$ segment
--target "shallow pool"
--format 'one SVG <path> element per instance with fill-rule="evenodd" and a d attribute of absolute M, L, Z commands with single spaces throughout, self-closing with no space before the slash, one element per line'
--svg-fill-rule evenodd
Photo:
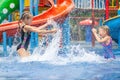
<path fill-rule="evenodd" d="M 116 60 L 110 61 L 106 61 L 103 57 L 103 56 L 98 55 L 102 52 L 97 50 L 96 49 L 97 53 L 89 51 L 90 50 L 80 49 L 77 54 L 77 49 L 73 51 L 75 52 L 66 55 L 62 54 L 57 55 L 50 58 L 48 58 L 52 56 L 45 56 L 43 57 L 44 54 L 41 55 L 35 54 L 27 58 L 21 59 L 17 56 L 13 56 L 3 57 L 0 58 L 0 80 L 37 80 L 120 80 L 120 56 L 118 55 L 116 56 Z M 47 59 L 42 59 L 42 58 L 46 58 Z M 75 45 L 74 48 L 76 48 Z M 101 52 L 99 53 L 98 53 L 99 51 Z M 80 51 L 82 52 L 79 52 Z"/>
<path fill-rule="evenodd" d="M 16 52 L 16 48 L 14 45 L 12 48 L 8 48 L 9 56 L 5 57 L 0 57 L 0 80 L 120 80 L 120 56 L 117 52 L 113 53 L 116 54 L 116 59 L 112 61 L 107 61 L 103 58 L 102 53 L 102 49 L 86 48 L 80 47 L 84 45 L 82 44 L 74 44 L 68 47 L 61 49 L 59 47 L 60 38 L 60 34 L 57 34 L 50 44 L 49 43 L 48 47 L 42 47 L 40 44 L 39 47 L 35 48 L 31 56 L 23 59 L 19 58 Z M 88 46 L 88 44 L 84 44 L 87 46 Z M 1 50 L 3 49 L 1 48 L 0 48 Z"/>

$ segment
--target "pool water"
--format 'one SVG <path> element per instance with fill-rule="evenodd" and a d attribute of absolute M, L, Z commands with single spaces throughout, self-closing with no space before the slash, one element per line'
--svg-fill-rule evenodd
<path fill-rule="evenodd" d="M 68 57 L 63 58 L 66 60 L 63 60 L 63 59 L 59 61 L 56 60 L 56 62 L 52 61 L 38 61 L 40 60 L 33 61 L 27 61 L 25 60 L 23 61 L 17 57 L 7 57 L 1 58 L 0 65 L 0 80 L 22 80 L 26 79 L 31 80 L 120 80 L 120 56 L 117 56 L 116 60 L 111 61 L 111 62 L 103 60 L 97 62 L 97 61 L 93 59 L 93 60 L 86 59 L 86 60 L 79 61 L 79 59 L 76 60 L 75 57 L 67 58 Z M 27 59 L 29 60 L 31 58 Z"/>
<path fill-rule="evenodd" d="M 87 49 L 81 47 L 81 44 L 77 44 L 77 45 L 74 44 L 62 49 L 59 48 L 60 36 L 61 36 L 59 30 L 53 37 L 52 41 L 51 42 L 48 46 L 49 47 L 42 47 L 41 44 L 43 43 L 40 43 L 39 47 L 35 48 L 31 56 L 26 58 L 22 58 L 22 60 L 16 53 L 16 48 L 14 45 L 13 47 L 8 49 L 9 55 L 10 56 L 4 57 L 0 57 L 0 80 L 120 80 L 120 55 L 116 55 L 116 59 L 111 61 L 105 60 L 102 55 L 102 49 L 96 49 L 92 50 L 87 48 Z"/>

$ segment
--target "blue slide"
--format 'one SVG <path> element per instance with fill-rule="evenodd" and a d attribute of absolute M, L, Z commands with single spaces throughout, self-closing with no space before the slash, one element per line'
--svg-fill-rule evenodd
<path fill-rule="evenodd" d="M 110 29 L 110 34 L 113 40 L 120 45 L 120 16 L 116 16 L 114 17 L 109 19 L 104 22 L 103 25 L 107 25 Z"/>

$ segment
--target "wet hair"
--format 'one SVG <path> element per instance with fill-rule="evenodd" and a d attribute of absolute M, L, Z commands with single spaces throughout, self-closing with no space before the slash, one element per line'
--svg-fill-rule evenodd
<path fill-rule="evenodd" d="M 29 19 L 33 16 L 28 12 L 24 12 L 21 17 L 20 20 Z"/>
<path fill-rule="evenodd" d="M 102 29 L 106 31 L 108 35 L 110 34 L 109 31 L 110 33 L 109 27 L 106 25 L 99 28 Z"/>
<path fill-rule="evenodd" d="M 21 21 L 26 19 L 30 19 L 32 16 L 33 15 L 28 12 L 24 12 L 21 16 L 18 22 L 18 27 L 19 25 L 18 32 L 20 32 L 21 31 L 20 26 Z"/>
<path fill-rule="evenodd" d="M 19 26 L 20 26 L 21 19 L 22 20 L 29 19 L 33 16 L 28 12 L 24 12 L 21 16 L 21 17 L 18 22 Z"/>

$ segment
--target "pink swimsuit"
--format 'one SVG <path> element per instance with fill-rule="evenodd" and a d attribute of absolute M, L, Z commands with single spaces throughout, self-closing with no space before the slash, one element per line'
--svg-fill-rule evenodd
<path fill-rule="evenodd" d="M 115 57 L 112 50 L 112 38 L 111 38 L 110 42 L 107 46 L 105 43 L 102 43 L 102 44 L 104 51 L 104 58 L 108 59 L 109 58 L 114 58 L 115 60 Z"/>

